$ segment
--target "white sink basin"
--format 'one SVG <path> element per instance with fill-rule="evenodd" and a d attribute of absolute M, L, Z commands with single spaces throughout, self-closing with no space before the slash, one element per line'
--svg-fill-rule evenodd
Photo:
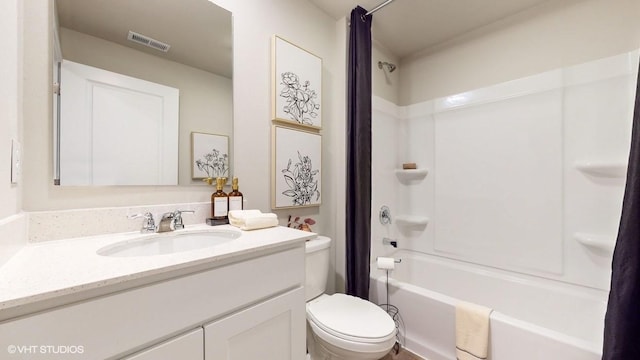
<path fill-rule="evenodd" d="M 139 238 L 121 241 L 101 248 L 97 250 L 97 254 L 102 256 L 121 257 L 148 256 L 168 254 L 207 248 L 215 246 L 232 241 L 240 236 L 239 232 L 227 230 L 215 230 L 217 231 L 195 232 L 180 232 L 145 235 Z"/>

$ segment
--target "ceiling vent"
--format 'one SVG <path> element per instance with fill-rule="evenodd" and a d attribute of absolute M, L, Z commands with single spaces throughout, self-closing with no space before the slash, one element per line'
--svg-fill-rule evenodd
<path fill-rule="evenodd" d="M 142 45 L 147 46 L 166 53 L 170 49 L 170 45 L 162 42 L 141 34 L 131 31 L 129 31 L 127 39 Z"/>

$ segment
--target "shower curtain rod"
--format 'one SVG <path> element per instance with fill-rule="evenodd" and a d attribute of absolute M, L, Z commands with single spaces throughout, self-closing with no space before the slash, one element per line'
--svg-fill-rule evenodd
<path fill-rule="evenodd" d="M 385 1 L 374 8 L 366 13 L 365 16 L 371 15 L 372 14 L 381 9 L 395 0 L 387 0 Z"/>

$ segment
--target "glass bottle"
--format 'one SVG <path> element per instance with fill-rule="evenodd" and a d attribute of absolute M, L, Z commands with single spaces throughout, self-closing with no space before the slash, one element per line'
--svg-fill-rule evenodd
<path fill-rule="evenodd" d="M 211 195 L 212 215 L 213 220 L 224 220 L 228 218 L 228 198 L 227 194 L 223 190 L 223 188 L 226 178 L 218 177 L 216 180 L 216 192 Z"/>
<path fill-rule="evenodd" d="M 232 190 L 233 191 L 228 194 L 229 202 L 229 211 L 234 210 L 242 210 L 243 208 L 243 195 L 242 193 L 238 191 L 238 178 L 234 177 L 232 181 Z"/>

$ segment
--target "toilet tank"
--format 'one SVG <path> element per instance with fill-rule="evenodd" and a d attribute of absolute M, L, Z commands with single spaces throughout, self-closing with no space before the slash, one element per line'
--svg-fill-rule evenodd
<path fill-rule="evenodd" d="M 320 236 L 307 241 L 305 245 L 306 254 L 305 269 L 305 288 L 306 302 L 324 293 L 326 289 L 327 280 L 329 275 L 330 249 L 331 239 L 324 236 Z"/>

